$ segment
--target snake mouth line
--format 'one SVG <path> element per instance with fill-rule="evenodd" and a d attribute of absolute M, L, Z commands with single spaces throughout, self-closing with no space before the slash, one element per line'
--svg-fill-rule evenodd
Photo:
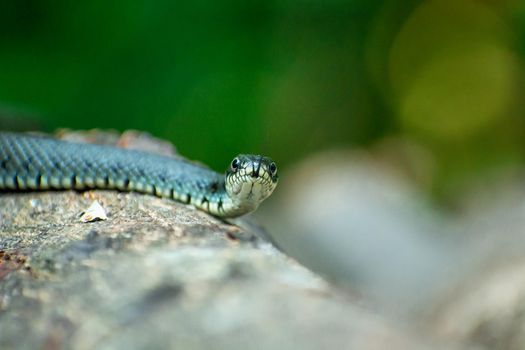
<path fill-rule="evenodd" d="M 250 191 L 247 197 L 250 199 L 253 197 L 253 190 L 254 184 L 252 181 Z"/>

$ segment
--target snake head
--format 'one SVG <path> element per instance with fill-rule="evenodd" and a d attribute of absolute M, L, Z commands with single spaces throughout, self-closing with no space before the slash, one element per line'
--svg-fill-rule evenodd
<path fill-rule="evenodd" d="M 255 210 L 259 204 L 271 194 L 277 185 L 278 178 L 276 165 L 270 158 L 258 155 L 251 155 L 241 154 L 234 158 L 231 163 L 229 168 L 226 172 L 225 186 L 228 194 L 237 207 L 249 210 Z"/>

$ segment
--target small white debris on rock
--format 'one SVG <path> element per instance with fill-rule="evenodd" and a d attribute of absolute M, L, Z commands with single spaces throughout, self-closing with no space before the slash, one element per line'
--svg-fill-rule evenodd
<path fill-rule="evenodd" d="M 95 200 L 86 211 L 82 213 L 80 217 L 80 221 L 85 222 L 91 222 L 101 220 L 107 220 L 107 216 L 105 211 L 104 209 L 99 202 Z"/>

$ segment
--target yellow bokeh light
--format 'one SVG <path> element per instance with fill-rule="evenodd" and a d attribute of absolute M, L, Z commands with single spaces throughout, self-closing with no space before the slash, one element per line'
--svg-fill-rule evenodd
<path fill-rule="evenodd" d="M 407 21 L 396 38 L 390 54 L 389 70 L 391 87 L 401 124 L 405 129 L 434 139 L 453 140 L 461 140 L 489 127 L 498 119 L 504 118 L 516 94 L 516 80 L 514 56 L 510 48 L 509 32 L 504 22 L 484 4 L 468 1 L 455 2 L 449 1 L 428 1 L 420 6 Z"/>

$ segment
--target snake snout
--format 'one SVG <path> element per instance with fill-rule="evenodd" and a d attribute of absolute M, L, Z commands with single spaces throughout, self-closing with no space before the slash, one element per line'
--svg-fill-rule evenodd
<path fill-rule="evenodd" d="M 250 177 L 255 178 L 259 177 L 259 173 L 261 166 L 261 161 L 257 161 L 253 163 L 253 170 Z"/>

